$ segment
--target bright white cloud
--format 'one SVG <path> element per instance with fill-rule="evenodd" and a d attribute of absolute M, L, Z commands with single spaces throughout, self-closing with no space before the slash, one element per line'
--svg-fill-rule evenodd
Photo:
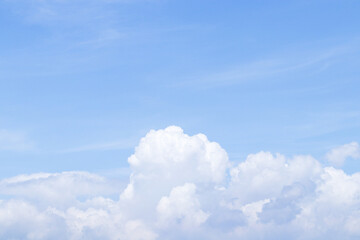
<path fill-rule="evenodd" d="M 184 134 L 181 128 L 172 126 L 162 130 L 152 130 L 141 140 L 134 153 L 128 159 L 132 172 L 128 183 L 114 184 L 109 180 L 95 174 L 83 172 L 44 173 L 18 176 L 2 180 L 0 184 L 0 193 L 7 196 L 0 203 L 0 239 L 107 239 L 111 240 L 213 239 L 343 239 L 348 240 L 360 238 L 359 224 L 360 220 L 360 173 L 349 175 L 339 169 L 323 166 L 311 156 L 296 156 L 289 159 L 282 155 L 263 152 L 249 155 L 244 161 L 232 167 L 228 160 L 226 152 L 217 143 L 211 142 L 202 134 L 191 136 Z"/>
<path fill-rule="evenodd" d="M 59 239 L 65 235 L 60 231 L 63 229 L 60 224 L 56 228 L 57 223 L 57 219 L 52 216 L 46 211 L 39 211 L 36 206 L 28 202 L 20 200 L 10 200 L 6 201 L 0 201 L 0 238 L 5 239 L 49 239 L 52 237 L 55 239 Z"/>
<path fill-rule="evenodd" d="M 163 130 L 151 131 L 143 138 L 142 138 L 133 155 L 129 157 L 128 161 L 135 174 L 150 175 L 155 175 L 155 173 L 166 179 L 183 181 L 200 182 L 208 182 L 219 183 L 224 180 L 226 174 L 226 170 L 229 165 L 227 154 L 224 149 L 222 149 L 218 143 L 210 142 L 205 135 L 201 134 L 190 136 L 184 134 L 182 129 L 174 125 Z"/>
<path fill-rule="evenodd" d="M 108 239 L 115 240 L 119 239 L 140 240 L 151 240 L 155 239 L 157 235 L 150 230 L 139 220 L 126 220 L 116 203 L 108 200 L 103 202 L 106 203 L 100 208 L 96 208 L 90 207 L 84 210 L 72 207 L 63 212 L 53 211 L 61 217 L 62 217 L 66 224 L 66 230 L 68 231 L 70 239 Z"/>
<path fill-rule="evenodd" d="M 196 190 L 196 186 L 191 183 L 187 183 L 182 186 L 179 186 L 172 189 L 169 196 L 162 197 L 159 202 L 157 206 L 157 211 L 159 215 L 161 225 L 165 225 L 172 224 L 178 222 L 185 227 L 195 227 L 205 222 L 209 215 L 201 210 L 199 201 L 195 195 Z"/>
<path fill-rule="evenodd" d="M 138 209 L 142 211 L 151 211 L 157 204 L 161 197 L 168 195 L 173 188 L 188 183 L 194 183 L 200 192 L 205 188 L 209 188 L 212 190 L 218 185 L 224 184 L 226 173 L 229 163 L 226 151 L 221 148 L 219 144 L 209 141 L 203 133 L 192 136 L 185 135 L 182 129 L 178 127 L 172 126 L 165 129 L 156 131 L 152 130 L 142 139 L 136 148 L 134 154 L 129 157 L 128 161 L 133 172 L 131 176 L 129 185 L 121 195 L 121 199 L 126 199 Z M 142 205 L 143 199 L 147 199 L 148 205 Z"/>
<path fill-rule="evenodd" d="M 326 158 L 329 162 L 335 166 L 342 166 L 346 159 L 348 158 L 352 158 L 356 159 L 360 158 L 360 147 L 358 143 L 356 142 L 352 142 L 348 144 L 347 144 L 334 148 L 331 150 L 326 154 Z"/>
<path fill-rule="evenodd" d="M 279 196 L 284 187 L 292 184 L 298 182 L 306 186 L 312 183 L 322 171 L 320 164 L 315 159 L 310 156 L 297 156 L 292 159 L 286 159 L 285 156 L 278 154 L 274 155 L 268 152 L 260 152 L 256 154 L 250 154 L 245 161 L 230 170 L 231 179 L 229 188 L 234 200 L 234 204 L 245 204 L 266 199 L 273 197 Z"/>
<path fill-rule="evenodd" d="M 99 198 L 75 207 L 70 207 L 64 211 L 51 207 L 43 209 L 28 202 L 13 200 L 0 202 L 0 235 L 2 239 L 72 239 L 104 239 L 115 240 L 119 239 L 140 240 L 154 240 L 158 236 L 145 226 L 141 220 L 128 220 L 123 216 L 117 203 L 108 199 Z"/>

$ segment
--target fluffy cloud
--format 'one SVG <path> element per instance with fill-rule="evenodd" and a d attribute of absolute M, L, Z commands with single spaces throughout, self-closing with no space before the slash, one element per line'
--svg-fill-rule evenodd
<path fill-rule="evenodd" d="M 193 184 L 187 183 L 182 186 L 179 186 L 172 189 L 168 197 L 162 197 L 159 202 L 157 206 L 157 211 L 159 215 L 161 225 L 166 225 L 171 224 L 177 221 L 181 223 L 184 227 L 194 227 L 198 226 L 206 221 L 209 215 L 201 210 L 199 200 L 195 197 L 196 186 Z"/>
<path fill-rule="evenodd" d="M 217 143 L 208 141 L 207 137 L 201 133 L 194 136 L 189 136 L 183 133 L 183 130 L 178 127 L 172 126 L 162 130 L 156 131 L 152 130 L 143 138 L 142 138 L 133 155 L 129 157 L 128 161 L 135 174 L 152 175 L 160 175 L 166 179 L 182 182 L 184 181 L 201 182 L 209 182 L 218 183 L 223 180 L 226 174 L 226 170 L 229 165 L 227 154 Z"/>
<path fill-rule="evenodd" d="M 129 157 L 128 161 L 132 170 L 132 174 L 130 178 L 130 182 L 127 187 L 120 196 L 121 200 L 125 201 L 134 208 L 141 213 L 153 211 L 162 197 L 170 195 L 173 188 L 189 183 L 195 186 L 201 195 L 208 194 L 218 187 L 225 183 L 225 179 L 229 163 L 226 151 L 220 147 L 220 145 L 214 142 L 210 142 L 205 135 L 201 134 L 190 136 L 184 134 L 182 129 L 178 127 L 172 126 L 165 129 L 156 131 L 152 130 L 142 139 L 136 148 L 134 154 Z M 147 204 L 143 204 L 143 199 L 147 199 Z M 139 216 L 137 212 L 134 216 Z"/>
<path fill-rule="evenodd" d="M 358 143 L 356 142 L 351 142 L 351 143 L 340 146 L 333 149 L 326 154 L 326 158 L 329 162 L 335 166 L 342 166 L 346 159 L 349 158 L 353 158 L 355 159 L 360 158 L 360 147 Z"/>
<path fill-rule="evenodd" d="M 229 194 L 231 194 L 235 204 L 239 204 L 241 205 L 274 197 L 279 196 L 283 190 L 284 187 L 297 183 L 301 184 L 305 187 L 311 187 L 315 179 L 318 177 L 322 170 L 320 163 L 310 156 L 297 156 L 292 159 L 286 159 L 285 156 L 278 154 L 274 155 L 268 152 L 260 152 L 256 154 L 250 154 L 244 162 L 242 162 L 230 170 L 230 174 L 231 178 L 229 188 Z"/>
<path fill-rule="evenodd" d="M 79 204 L 75 207 L 70 207 L 64 211 L 58 209 L 54 207 L 48 207 L 44 209 L 28 202 L 15 200 L 4 201 L 0 203 L 0 237 L 3 239 L 106 239 L 115 240 L 119 239 L 140 240 L 154 240 L 158 236 L 145 226 L 141 220 L 129 220 L 124 217 L 117 203 L 107 199 L 99 198 L 83 204 Z"/>
<path fill-rule="evenodd" d="M 128 159 L 132 172 L 128 183 L 114 183 L 99 175 L 83 172 L 43 173 L 18 176 L 2 180 L 0 184 L 0 193 L 5 197 L 0 202 L 0 239 L 106 239 L 115 240 L 207 239 L 358 239 L 360 235 L 360 173 L 349 175 L 340 169 L 332 167 L 323 167 L 317 160 L 310 156 L 297 156 L 288 158 L 280 154 L 261 152 L 249 155 L 244 161 L 237 164 L 230 164 L 225 151 L 219 144 L 209 141 L 203 133 L 192 136 L 184 134 L 181 128 L 172 126 L 161 130 L 152 130 L 141 140 L 134 153 Z M 344 156 L 354 156 L 354 143 L 329 155 Z"/>
<path fill-rule="evenodd" d="M 146 227 L 141 220 L 126 220 L 116 202 L 104 201 L 104 205 L 99 208 L 90 207 L 83 209 L 72 207 L 63 212 L 60 212 L 54 209 L 54 213 L 62 218 L 66 225 L 66 231 L 67 229 L 69 239 L 108 239 L 115 240 L 119 239 L 140 240 L 153 240 L 158 236 Z"/>

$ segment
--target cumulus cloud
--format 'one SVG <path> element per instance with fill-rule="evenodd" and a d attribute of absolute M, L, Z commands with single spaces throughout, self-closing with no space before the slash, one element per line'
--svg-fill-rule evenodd
<path fill-rule="evenodd" d="M 152 212 L 157 205 L 161 197 L 168 196 L 174 187 L 181 186 L 187 183 L 195 185 L 200 194 L 208 193 L 225 183 L 225 179 L 229 163 L 226 151 L 217 143 L 209 141 L 205 135 L 199 134 L 192 136 L 185 134 L 181 128 L 173 126 L 157 131 L 152 130 L 142 139 L 136 148 L 134 154 L 129 157 L 128 161 L 132 171 L 130 182 L 127 187 L 122 193 L 120 198 L 141 212 Z M 147 199 L 147 205 L 142 204 L 143 199 Z"/>
<path fill-rule="evenodd" d="M 62 211 L 54 207 L 49 207 L 43 209 L 28 202 L 22 201 L 4 201 L 0 203 L 0 235 L 2 239 L 108 239 L 115 240 L 119 239 L 140 240 L 154 240 L 158 236 L 145 226 L 141 220 L 127 220 L 121 212 L 117 203 L 107 199 L 100 198 L 87 203 L 81 204 L 75 207 L 70 207 L 66 210 Z"/>
<path fill-rule="evenodd" d="M 183 226 L 188 227 L 195 227 L 205 222 L 209 215 L 201 210 L 199 200 L 195 197 L 196 185 L 189 183 L 187 183 L 182 186 L 179 186 L 172 189 L 169 196 L 165 196 L 161 198 L 157 206 L 157 211 L 159 215 L 161 225 L 166 225 L 171 224 L 175 222 L 180 222 Z"/>
<path fill-rule="evenodd" d="M 274 155 L 268 152 L 260 152 L 256 154 L 250 154 L 244 162 L 242 162 L 230 170 L 230 174 L 231 178 L 229 186 L 229 194 L 231 194 L 235 204 L 241 205 L 278 196 L 280 195 L 284 187 L 296 183 L 302 184 L 303 186 L 310 187 L 313 183 L 317 176 L 321 173 L 322 169 L 320 163 L 310 156 L 297 156 L 291 159 L 286 159 L 286 157 L 280 154 Z"/>
<path fill-rule="evenodd" d="M 283 155 L 266 152 L 251 154 L 243 161 L 237 164 L 230 163 L 225 150 L 217 143 L 209 141 L 204 134 L 189 136 L 179 127 L 172 126 L 161 130 L 152 130 L 142 139 L 128 160 L 132 172 L 127 183 L 120 184 L 95 174 L 83 172 L 43 173 L 17 176 L 1 180 L 0 185 L 0 193 L 5 197 L 0 202 L 0 239 L 108 239 L 112 240 L 213 239 L 355 239 L 360 237 L 359 225 L 360 221 L 360 173 L 349 175 L 340 169 L 322 166 L 316 159 L 310 156 L 296 156 L 289 158 Z M 354 151 L 347 151 L 346 156 L 353 156 Z"/>
<path fill-rule="evenodd" d="M 360 147 L 358 143 L 356 142 L 352 142 L 348 144 L 347 144 L 334 148 L 331 150 L 326 154 L 326 158 L 329 162 L 335 166 L 342 166 L 346 159 L 348 158 L 352 158 L 356 159 L 360 158 Z"/>
<path fill-rule="evenodd" d="M 135 174 L 152 175 L 160 175 L 165 178 L 182 182 L 184 181 L 218 183 L 224 180 L 228 164 L 228 159 L 226 151 L 220 147 L 218 143 L 209 141 L 206 136 L 202 134 L 198 134 L 194 136 L 189 136 L 183 133 L 182 129 L 174 125 L 163 130 L 154 131 L 150 131 L 145 137 L 141 139 L 139 146 L 137 146 L 133 155 L 129 157 L 128 161 Z"/>

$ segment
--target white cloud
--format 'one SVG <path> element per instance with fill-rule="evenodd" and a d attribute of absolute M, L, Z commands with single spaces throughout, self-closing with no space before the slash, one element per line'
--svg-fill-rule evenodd
<path fill-rule="evenodd" d="M 269 199 L 266 199 L 255 202 L 254 202 L 241 206 L 240 210 L 244 213 L 247 218 L 249 222 L 249 224 L 253 224 L 257 222 L 258 220 L 258 214 L 262 212 L 263 206 L 270 201 Z M 230 207 L 231 209 L 231 204 Z"/>
<path fill-rule="evenodd" d="M 53 237 L 55 239 L 60 239 L 65 236 L 61 232 L 62 229 L 60 224 L 56 227 L 55 227 L 58 223 L 56 218 L 54 218 L 49 214 L 45 211 L 39 211 L 35 206 L 28 202 L 20 200 L 10 200 L 6 201 L 0 201 L 0 239 L 49 239 Z"/>
<path fill-rule="evenodd" d="M 256 154 L 250 154 L 245 161 L 230 170 L 231 179 L 229 188 L 234 200 L 234 204 L 245 204 L 266 199 L 273 197 L 279 196 L 285 186 L 298 182 L 306 186 L 308 185 L 318 177 L 322 170 L 320 164 L 315 159 L 310 156 L 297 156 L 292 159 L 286 159 L 284 155 L 278 154 L 274 155 L 268 152 L 260 152 Z"/>
<path fill-rule="evenodd" d="M 78 197 L 102 195 L 109 195 L 116 192 L 112 182 L 100 176 L 86 172 L 64 172 L 60 173 L 42 173 L 26 175 L 20 175 L 0 181 L 0 193 L 3 194 L 34 200 L 44 203 L 50 202 L 59 205 L 71 201 L 75 201 Z"/>
<path fill-rule="evenodd" d="M 128 183 L 116 184 L 101 176 L 84 172 L 43 173 L 17 176 L 2 180 L 0 184 L 0 193 L 7 196 L 0 202 L 0 239 L 111 239 L 149 240 L 176 239 L 299 239 L 340 239 L 351 240 L 360 238 L 359 224 L 360 220 L 360 173 L 349 175 L 339 169 L 323 166 L 311 156 L 297 156 L 288 158 L 280 154 L 273 154 L 266 152 L 251 154 L 242 162 L 231 168 L 226 153 L 217 143 L 211 142 L 202 134 L 191 136 L 184 134 L 181 128 L 172 126 L 162 130 L 152 130 L 141 140 L 134 153 L 128 158 L 132 172 Z"/>
<path fill-rule="evenodd" d="M 169 196 L 165 196 L 161 198 L 156 208 L 160 219 L 159 220 L 161 225 L 170 225 L 178 222 L 185 227 L 195 227 L 205 222 L 209 215 L 200 209 L 200 204 L 195 194 L 196 190 L 196 186 L 191 183 L 187 183 L 182 186 L 179 186 L 172 189 Z"/>
<path fill-rule="evenodd" d="M 352 158 L 356 159 L 360 158 L 360 147 L 358 143 L 356 142 L 352 142 L 348 144 L 347 144 L 334 148 L 331 150 L 326 154 L 326 158 L 329 162 L 335 166 L 342 166 L 347 158 Z"/>
<path fill-rule="evenodd" d="M 128 220 L 123 216 L 117 203 L 111 200 L 99 198 L 101 199 L 95 199 L 81 206 L 75 207 L 70 207 L 64 211 L 51 207 L 42 210 L 29 202 L 13 200 L 0 202 L 0 235 L 1 239 L 90 239 L 104 239 L 115 240 L 119 239 L 140 240 L 154 240 L 157 235 L 147 228 L 145 224 L 140 220 Z"/>
<path fill-rule="evenodd" d="M 135 174 L 139 174 L 148 176 L 155 175 L 160 176 L 168 180 L 174 181 L 178 181 L 179 185 L 189 181 L 196 183 L 203 182 L 221 183 L 224 179 L 226 174 L 226 170 L 229 165 L 227 154 L 217 143 L 209 141 L 206 136 L 202 134 L 198 134 L 194 136 L 189 136 L 183 133 L 183 130 L 178 127 L 172 126 L 163 130 L 151 131 L 143 138 L 142 138 L 133 155 L 129 157 L 128 161 Z"/>
<path fill-rule="evenodd" d="M 126 220 L 115 202 L 111 202 L 111 204 L 104 205 L 103 208 L 93 208 L 91 207 L 84 210 L 72 207 L 65 211 L 56 213 L 61 216 L 65 220 L 70 239 L 108 239 L 115 240 L 119 239 L 140 240 L 152 240 L 156 238 L 156 234 L 150 230 L 139 220 Z"/>
<path fill-rule="evenodd" d="M 358 207 L 360 203 L 360 174 L 348 175 L 341 170 L 330 167 L 331 168 L 325 168 L 316 184 L 316 188 L 314 192 L 307 193 L 306 197 L 299 205 L 302 210 L 297 216 L 293 224 L 300 226 L 310 234 L 311 234 L 314 239 L 316 234 L 325 239 L 327 237 L 331 239 L 354 239 L 360 236 L 352 227 L 354 222 L 359 221 L 359 212 Z"/>

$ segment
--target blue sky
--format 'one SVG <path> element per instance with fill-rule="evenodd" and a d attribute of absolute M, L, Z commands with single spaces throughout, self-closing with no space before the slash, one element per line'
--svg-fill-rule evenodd
<path fill-rule="evenodd" d="M 0 0 L 0 239 L 107 239 L 111 240 L 200 239 L 327 239 L 359 240 L 360 232 L 360 144 L 360 1 L 351 0 L 275 1 L 161 0 Z"/>
<path fill-rule="evenodd" d="M 224 147 L 234 161 L 243 160 L 248 153 L 265 150 L 287 154 L 312 154 L 320 158 L 332 147 L 359 140 L 360 128 L 359 64 L 360 46 L 359 16 L 360 4 L 356 1 L 198 1 L 157 0 L 141 1 L 17 1 L 1 1 L 0 10 L 0 28 L 2 32 L 0 40 L 0 120 L 1 128 L 24 137 L 15 144 L 22 145 L 24 140 L 32 146 L 26 149 L 0 151 L 2 165 L 0 176 L 42 171 L 85 170 L 95 171 L 126 167 L 126 160 L 141 137 L 150 129 L 157 129 L 172 125 L 179 125 L 191 134 L 201 132 Z M 360 167 L 353 165 L 347 171 Z"/>

